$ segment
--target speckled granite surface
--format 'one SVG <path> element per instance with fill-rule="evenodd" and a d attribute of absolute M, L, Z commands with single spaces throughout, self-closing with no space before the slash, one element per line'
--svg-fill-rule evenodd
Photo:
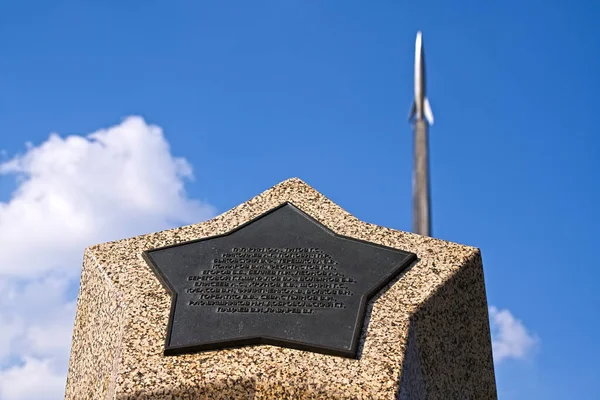
<path fill-rule="evenodd" d="M 66 399 L 416 399 L 496 399 L 496 392 L 482 263 L 478 249 L 361 222 L 302 181 L 294 178 L 281 183 L 243 204 L 211 220 L 202 223 L 90 247 L 85 253 L 66 392 Z M 287 201 L 293 204 L 339 234 L 417 253 L 420 261 L 381 291 L 369 304 L 357 360 L 264 345 L 214 351 L 178 356 L 162 356 L 171 299 L 141 256 L 142 251 L 227 232 Z"/>

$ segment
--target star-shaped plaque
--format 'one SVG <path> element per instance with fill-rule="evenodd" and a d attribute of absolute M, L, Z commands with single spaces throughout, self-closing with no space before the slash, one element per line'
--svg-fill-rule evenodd
<path fill-rule="evenodd" d="M 286 203 L 226 234 L 147 251 L 143 255 L 172 296 L 172 302 L 164 355 L 171 355 L 243 345 L 266 344 L 355 358 L 367 300 L 416 260 L 415 254 L 338 235 L 291 204 Z"/>

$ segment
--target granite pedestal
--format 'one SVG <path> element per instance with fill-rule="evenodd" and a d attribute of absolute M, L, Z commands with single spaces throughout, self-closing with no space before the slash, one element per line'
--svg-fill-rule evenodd
<path fill-rule="evenodd" d="M 66 399 L 430 399 L 496 399 L 496 391 L 482 262 L 479 249 L 361 222 L 302 181 L 294 178 L 285 181 L 231 210 L 203 223 L 93 246 L 85 250 L 66 392 Z M 332 351 L 336 343 L 328 347 L 330 337 L 313 332 L 309 344 L 269 338 L 267 334 L 255 334 L 245 341 L 226 343 L 204 342 L 169 352 L 170 334 L 182 324 L 173 305 L 173 289 L 157 267 L 159 257 L 151 257 L 157 249 L 227 234 L 286 203 L 341 238 L 384 249 L 383 259 L 393 262 L 396 249 L 399 261 L 364 305 L 364 311 L 349 329 L 357 329 L 356 340 L 341 351 Z M 202 338 L 207 329 L 224 329 L 207 314 L 205 326 L 200 319 L 188 333 Z M 286 323 L 311 319 L 301 309 L 277 318 Z M 332 301 L 332 309 L 314 311 L 319 315 L 336 315 L 335 307 L 346 307 L 345 303 Z M 245 313 L 240 321 L 251 321 L 254 314 Z M 314 340 L 323 340 L 324 348 L 314 345 Z M 348 311 L 354 300 L 347 296 Z M 225 317 L 232 308 L 222 307 Z M 248 327 L 240 322 L 239 333 Z M 168 254 L 159 262 L 169 261 Z M 355 257 L 361 260 L 362 249 Z"/>

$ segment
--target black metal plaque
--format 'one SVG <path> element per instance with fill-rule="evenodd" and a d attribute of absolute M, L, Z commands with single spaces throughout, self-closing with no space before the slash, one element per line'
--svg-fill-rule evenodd
<path fill-rule="evenodd" d="M 286 203 L 226 234 L 144 252 L 144 257 L 173 297 L 164 354 L 171 355 L 228 347 L 257 344 L 268 344 L 348 357 L 355 357 L 367 300 L 417 259 L 415 254 L 337 235 L 290 203 Z"/>

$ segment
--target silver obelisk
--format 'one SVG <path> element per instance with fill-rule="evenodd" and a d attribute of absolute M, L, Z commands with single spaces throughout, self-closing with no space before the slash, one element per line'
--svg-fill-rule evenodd
<path fill-rule="evenodd" d="M 429 102 L 426 96 L 425 71 L 424 53 L 423 48 L 422 34 L 419 30 L 416 37 L 415 52 L 414 89 L 414 101 L 410 113 L 409 120 L 413 122 L 414 132 L 414 153 L 413 190 L 413 231 L 418 234 L 431 237 L 430 187 L 429 180 L 428 141 L 428 126 L 433 124 L 434 119 Z"/>

